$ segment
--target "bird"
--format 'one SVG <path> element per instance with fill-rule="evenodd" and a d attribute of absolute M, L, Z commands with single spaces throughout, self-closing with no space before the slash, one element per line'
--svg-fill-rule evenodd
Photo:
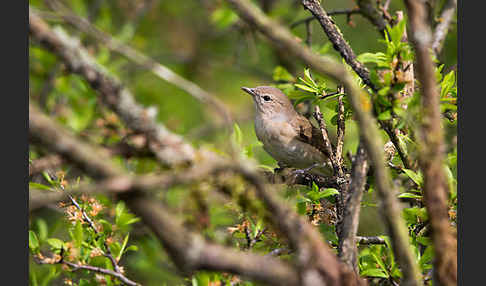
<path fill-rule="evenodd" d="M 289 98 L 279 88 L 268 86 L 259 86 L 254 88 L 242 87 L 241 89 L 252 96 L 255 107 L 254 129 L 258 140 L 263 143 L 263 149 L 277 161 L 280 167 L 286 167 L 295 168 L 303 172 L 305 171 L 315 175 L 324 176 L 332 175 L 332 166 L 330 162 L 329 156 L 326 152 L 325 144 L 321 131 L 317 128 L 305 117 L 299 114 L 294 108 Z"/>

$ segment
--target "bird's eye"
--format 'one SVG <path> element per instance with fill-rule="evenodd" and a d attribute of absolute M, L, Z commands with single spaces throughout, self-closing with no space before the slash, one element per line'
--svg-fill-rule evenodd
<path fill-rule="evenodd" d="M 270 96 L 266 95 L 262 97 L 264 98 L 263 99 L 266 101 L 270 101 L 271 100 Z"/>

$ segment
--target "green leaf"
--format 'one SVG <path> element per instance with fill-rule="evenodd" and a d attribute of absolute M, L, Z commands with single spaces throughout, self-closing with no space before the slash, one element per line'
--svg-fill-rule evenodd
<path fill-rule="evenodd" d="M 42 174 L 46 181 L 48 181 L 51 185 L 55 186 L 54 185 L 57 183 L 53 181 L 50 176 L 45 170 L 43 173 L 42 171 Z"/>
<path fill-rule="evenodd" d="M 30 188 L 35 189 L 46 190 L 50 191 L 54 191 L 56 190 L 52 189 L 53 188 L 42 184 L 33 182 L 29 182 L 29 190 Z"/>
<path fill-rule="evenodd" d="M 83 227 L 82 226 L 80 221 L 77 221 L 75 226 L 74 229 L 74 239 L 76 247 L 78 247 L 79 248 L 81 246 L 84 239 Z"/>
<path fill-rule="evenodd" d="M 412 170 L 408 169 L 403 169 L 403 170 L 408 177 L 414 181 L 417 185 L 422 186 L 423 184 L 423 177 L 421 173 L 417 173 Z"/>
<path fill-rule="evenodd" d="M 306 214 L 307 210 L 307 202 L 306 202 L 302 200 L 303 201 L 298 201 L 296 205 L 297 207 L 297 212 L 301 215 L 302 215 Z M 306 199 L 310 202 L 313 202 L 309 199 Z"/>
<path fill-rule="evenodd" d="M 29 230 L 29 249 L 35 252 L 39 249 L 39 241 L 34 231 Z"/>
<path fill-rule="evenodd" d="M 119 243 L 119 242 L 114 241 L 116 242 L 114 242 L 109 245 L 111 252 L 117 256 L 120 255 L 121 257 L 121 247 Z"/>
<path fill-rule="evenodd" d="M 451 200 L 454 200 L 457 196 L 457 180 L 455 179 L 453 174 L 448 165 L 444 166 L 445 172 L 447 176 L 450 192 Z"/>
<path fill-rule="evenodd" d="M 129 233 L 127 233 L 127 235 L 125 237 L 120 250 L 119 254 L 117 256 L 117 260 L 121 260 L 120 259 L 122 255 L 123 254 L 128 242 L 129 237 Z"/>
<path fill-rule="evenodd" d="M 121 201 L 117 203 L 115 210 L 115 223 L 118 224 L 116 221 L 121 217 L 124 212 L 125 208 L 125 205 L 123 201 Z"/>
<path fill-rule="evenodd" d="M 442 82 L 441 83 L 441 88 L 440 97 L 442 98 L 449 94 L 449 93 L 452 89 L 455 83 L 455 74 L 453 70 L 446 75 L 444 77 Z"/>
<path fill-rule="evenodd" d="M 225 7 L 217 9 L 212 13 L 210 18 L 212 23 L 219 27 L 221 29 L 228 27 L 234 23 L 238 20 L 238 15 L 232 11 L 232 10 Z"/>
<path fill-rule="evenodd" d="M 62 240 L 55 238 L 49 238 L 47 241 L 48 244 L 54 249 L 61 249 L 63 247 L 64 243 Z"/>
<path fill-rule="evenodd" d="M 324 223 L 319 225 L 319 229 L 320 233 L 324 235 L 325 238 L 329 241 L 334 244 L 338 244 L 338 238 L 336 234 L 335 226 L 333 225 L 328 225 Z"/>
<path fill-rule="evenodd" d="M 47 224 L 44 219 L 39 218 L 39 219 L 36 220 L 37 231 L 38 229 L 39 240 L 42 241 L 46 240 L 48 235 L 48 229 Z"/>
<path fill-rule="evenodd" d="M 271 171 L 273 174 L 274 169 L 271 167 L 266 165 L 260 164 L 262 165 L 257 165 L 258 168 L 261 168 L 265 170 Z"/>
<path fill-rule="evenodd" d="M 374 63 L 378 65 L 379 66 L 383 66 L 388 64 L 388 59 L 387 55 L 381 52 L 375 53 L 370 53 L 366 52 L 359 55 L 357 58 L 358 61 L 364 63 Z"/>
<path fill-rule="evenodd" d="M 431 238 L 427 237 L 417 237 L 416 240 L 421 244 L 425 246 L 431 245 L 432 241 Z"/>
<path fill-rule="evenodd" d="M 125 252 L 132 251 L 138 251 L 138 247 L 135 245 L 132 245 L 128 246 L 125 250 Z"/>
<path fill-rule="evenodd" d="M 388 120 L 392 118 L 390 109 L 385 111 L 379 114 L 377 118 L 379 119 L 377 120 Z"/>
<path fill-rule="evenodd" d="M 303 90 L 313 93 L 318 93 L 318 90 L 314 88 L 304 85 L 300 84 L 295 84 L 295 88 L 296 87 Z"/>
<path fill-rule="evenodd" d="M 408 198 L 417 199 L 421 200 L 423 196 L 411 193 L 403 193 L 399 195 L 398 198 Z"/>
<path fill-rule="evenodd" d="M 233 128 L 233 132 L 231 136 L 232 142 L 241 148 L 243 139 L 242 132 L 238 124 L 236 123 L 234 123 Z"/>
<path fill-rule="evenodd" d="M 361 272 L 361 276 L 376 277 L 384 278 L 388 278 L 389 276 L 388 274 L 381 269 L 367 269 Z"/>
<path fill-rule="evenodd" d="M 404 34 L 406 27 L 406 22 L 405 20 L 401 20 L 400 22 L 395 25 L 391 28 L 387 27 L 387 28 L 390 33 L 391 40 L 395 46 L 399 46 L 400 42 L 401 44 L 401 39 Z"/>
<path fill-rule="evenodd" d="M 337 189 L 333 188 L 328 188 L 324 189 L 321 193 L 323 198 L 328 197 L 334 195 L 338 195 L 339 193 L 339 191 Z"/>
<path fill-rule="evenodd" d="M 316 83 L 312 78 L 310 74 L 310 70 L 306 68 L 304 71 L 304 76 L 309 83 L 312 83 L 310 84 L 314 87 L 317 87 L 317 84 Z"/>

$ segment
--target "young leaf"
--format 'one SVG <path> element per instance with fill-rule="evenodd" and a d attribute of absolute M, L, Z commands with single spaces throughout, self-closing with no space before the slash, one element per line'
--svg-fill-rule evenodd
<path fill-rule="evenodd" d="M 233 128 L 233 133 L 231 136 L 232 141 L 237 145 L 235 146 L 242 146 L 242 141 L 243 139 L 242 132 L 238 124 L 236 123 L 234 123 Z"/>
<path fill-rule="evenodd" d="M 33 252 L 37 251 L 39 247 L 39 243 L 38 239 L 34 231 L 29 230 L 29 247 Z"/>
<path fill-rule="evenodd" d="M 47 224 L 44 219 L 39 218 L 39 219 L 36 220 L 36 224 L 38 232 L 38 235 L 39 241 L 43 241 L 47 239 L 48 233 L 48 229 Z"/>
<path fill-rule="evenodd" d="M 392 118 L 390 109 L 385 111 L 379 114 L 377 118 L 379 119 L 377 120 L 388 120 Z"/>
<path fill-rule="evenodd" d="M 55 238 L 49 238 L 47 241 L 48 244 L 54 249 L 61 249 L 63 247 L 64 243 L 62 240 Z"/>
<path fill-rule="evenodd" d="M 423 177 L 421 173 L 417 173 L 412 170 L 408 169 L 403 169 L 403 170 L 408 177 L 414 181 L 417 185 L 422 186 L 423 182 Z"/>
<path fill-rule="evenodd" d="M 411 193 L 403 193 L 399 195 L 398 198 L 406 198 L 419 199 L 419 200 L 423 198 L 421 197 L 423 196 Z"/>
<path fill-rule="evenodd" d="M 127 233 L 127 235 L 125 237 L 121 247 L 120 251 L 117 256 L 117 261 L 119 261 L 127 245 L 129 237 L 129 233 Z"/>
<path fill-rule="evenodd" d="M 369 268 L 371 269 L 367 269 L 361 272 L 361 276 L 374 277 L 384 278 L 388 278 L 389 276 L 388 274 L 381 269 L 375 269 Z"/>
<path fill-rule="evenodd" d="M 29 182 L 29 190 L 30 188 L 35 189 L 45 190 L 52 191 L 56 191 L 52 189 L 53 188 L 42 184 L 33 182 Z"/>
<path fill-rule="evenodd" d="M 295 84 L 296 87 L 303 90 L 313 93 L 318 93 L 318 90 L 314 88 L 304 85 L 300 84 Z"/>
<path fill-rule="evenodd" d="M 304 75 L 307 81 L 312 84 L 313 87 L 317 87 L 317 84 L 316 83 L 312 78 L 310 74 L 310 70 L 309 69 L 305 69 L 304 71 Z"/>

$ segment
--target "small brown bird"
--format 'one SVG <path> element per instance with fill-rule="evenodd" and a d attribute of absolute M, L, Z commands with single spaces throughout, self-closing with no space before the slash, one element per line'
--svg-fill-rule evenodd
<path fill-rule="evenodd" d="M 252 96 L 256 108 L 255 121 L 255 132 L 258 138 L 263 144 L 264 150 L 277 160 L 280 166 L 285 167 L 290 167 L 309 170 L 314 174 L 328 176 L 332 174 L 332 169 L 328 155 L 319 150 L 325 150 L 324 146 L 324 142 L 321 131 L 312 125 L 308 119 L 296 112 L 288 97 L 281 91 L 277 88 L 268 86 L 260 86 L 254 88 L 242 87 L 242 90 L 246 92 Z"/>

